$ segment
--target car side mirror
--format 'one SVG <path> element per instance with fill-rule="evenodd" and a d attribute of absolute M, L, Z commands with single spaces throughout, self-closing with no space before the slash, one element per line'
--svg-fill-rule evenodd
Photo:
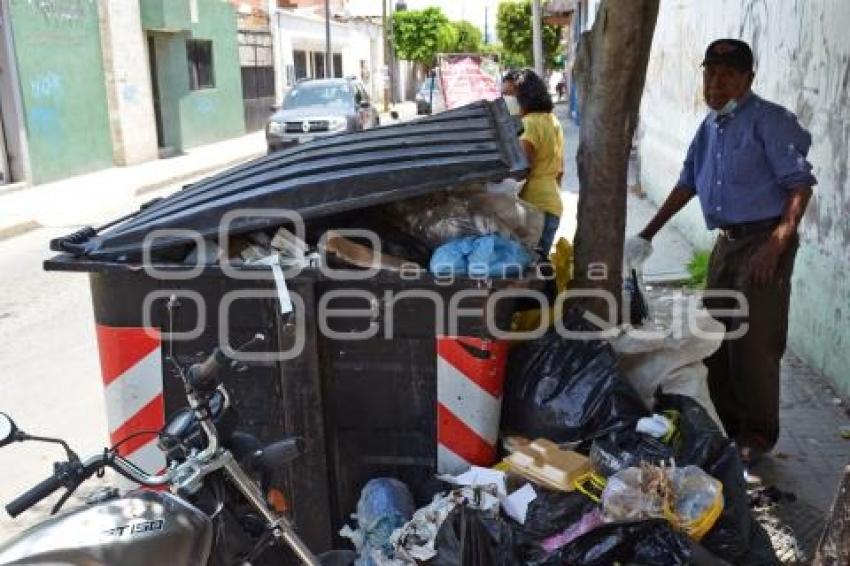
<path fill-rule="evenodd" d="M 273 112 L 277 112 L 281 107 L 282 106 L 278 104 L 274 104 L 269 107 L 269 110 Z"/>
<path fill-rule="evenodd" d="M 371 105 L 369 101 L 367 100 L 363 101 L 362 100 L 359 104 L 359 107 L 362 109 L 366 109 L 370 108 Z"/>
<path fill-rule="evenodd" d="M 18 437 L 19 430 L 12 419 L 6 413 L 0 413 L 0 448 L 15 441 Z"/>

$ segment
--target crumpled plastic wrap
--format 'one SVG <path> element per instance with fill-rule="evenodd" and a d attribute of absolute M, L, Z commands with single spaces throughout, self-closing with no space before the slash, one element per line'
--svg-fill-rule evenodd
<path fill-rule="evenodd" d="M 430 194 L 422 197 L 401 201 L 388 206 L 392 216 L 396 218 L 400 228 L 435 248 L 449 241 L 466 236 L 496 234 L 518 241 L 531 250 L 537 247 L 543 231 L 545 216 L 542 211 L 528 203 L 508 194 L 495 194 L 484 190 L 481 186 L 473 185 L 458 189 Z"/>
<path fill-rule="evenodd" d="M 435 547 L 436 539 L 441 527 L 451 512 L 458 506 L 466 502 L 472 507 L 485 512 L 495 518 L 499 515 L 499 494 L 496 484 L 487 486 L 463 487 L 435 497 L 431 504 L 416 511 L 410 521 L 393 533 L 390 539 L 394 549 L 394 554 L 398 564 L 414 564 L 418 561 L 427 561 L 438 555 Z"/>
<path fill-rule="evenodd" d="M 666 518 L 676 528 L 686 532 L 696 540 L 701 539 L 718 518 L 723 508 L 722 484 L 698 467 L 668 468 L 643 465 L 624 469 L 610 477 L 602 496 L 603 515 L 607 521 L 627 521 L 657 518 Z"/>

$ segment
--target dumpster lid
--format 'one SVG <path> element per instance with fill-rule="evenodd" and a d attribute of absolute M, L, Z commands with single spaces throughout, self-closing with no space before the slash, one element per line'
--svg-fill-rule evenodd
<path fill-rule="evenodd" d="M 404 199 L 469 182 L 521 178 L 527 173 L 528 164 L 519 144 L 517 126 L 502 100 L 492 101 L 482 101 L 415 121 L 320 139 L 260 158 L 199 181 L 170 196 L 149 203 L 136 212 L 98 229 L 87 228 L 50 242 L 52 250 L 95 259 L 118 259 L 125 255 L 142 253 L 144 239 L 154 230 L 177 230 L 149 242 L 152 251 L 189 243 L 199 235 L 205 238 L 217 237 L 225 213 L 241 209 L 281 209 L 299 213 L 305 220 Z M 246 213 L 230 223 L 226 233 L 230 235 L 250 232 L 282 224 L 285 220 Z"/>

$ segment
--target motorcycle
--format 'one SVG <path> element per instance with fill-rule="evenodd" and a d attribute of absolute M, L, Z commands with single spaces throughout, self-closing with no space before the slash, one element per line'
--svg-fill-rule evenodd
<path fill-rule="evenodd" d="M 209 565 L 267 563 L 267 549 L 285 544 L 301 563 L 311 566 L 348 563 L 350 556 L 346 551 L 333 551 L 317 558 L 295 532 L 280 503 L 274 505 L 267 496 L 268 478 L 281 466 L 297 458 L 305 448 L 302 438 L 287 438 L 264 446 L 253 436 L 236 430 L 239 422 L 220 374 L 225 370 L 237 370 L 244 367 L 217 348 L 204 361 L 186 366 L 178 363 L 171 355 L 166 358 L 182 381 L 189 406 L 174 414 L 159 433 L 158 446 L 165 452 L 167 465 L 163 473 L 149 474 L 119 454 L 118 447 L 136 434 L 89 458 L 80 459 L 63 440 L 29 435 L 19 429 L 9 416 L 0 412 L 0 448 L 13 442 L 38 441 L 59 444 L 66 450 L 67 460 L 54 464 L 53 474 L 5 506 L 7 513 L 14 518 L 63 487 L 67 490 L 53 508 L 51 517 L 0 546 L 0 564 L 56 563 L 78 565 Z M 94 475 L 101 476 L 107 467 L 142 487 L 120 496 L 115 488 L 96 495 L 80 507 L 56 515 L 77 488 Z M 266 340 L 259 333 L 236 351 L 242 353 Z"/>

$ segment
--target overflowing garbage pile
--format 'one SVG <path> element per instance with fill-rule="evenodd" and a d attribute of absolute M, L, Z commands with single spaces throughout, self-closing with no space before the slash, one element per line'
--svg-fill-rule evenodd
<path fill-rule="evenodd" d="M 441 477 L 446 487 L 427 505 L 414 511 L 409 490 L 394 479 L 373 480 L 363 492 L 353 525 L 345 528 L 341 534 L 353 540 L 362 565 L 487 565 L 534 564 L 608 565 L 618 562 L 661 565 L 701 563 L 777 564 L 767 533 L 751 518 L 743 468 L 734 445 L 725 436 L 704 402 L 687 395 L 663 392 L 669 383 L 674 391 L 687 387 L 681 371 L 661 381 L 649 407 L 619 366 L 619 357 L 609 342 L 601 339 L 565 339 L 553 329 L 539 339 L 518 344 L 511 351 L 502 411 L 502 459 L 491 468 L 474 467 L 458 475 Z M 575 332 L 597 331 L 576 308 L 564 314 L 564 327 Z M 376 489 L 382 504 L 374 505 Z"/>

